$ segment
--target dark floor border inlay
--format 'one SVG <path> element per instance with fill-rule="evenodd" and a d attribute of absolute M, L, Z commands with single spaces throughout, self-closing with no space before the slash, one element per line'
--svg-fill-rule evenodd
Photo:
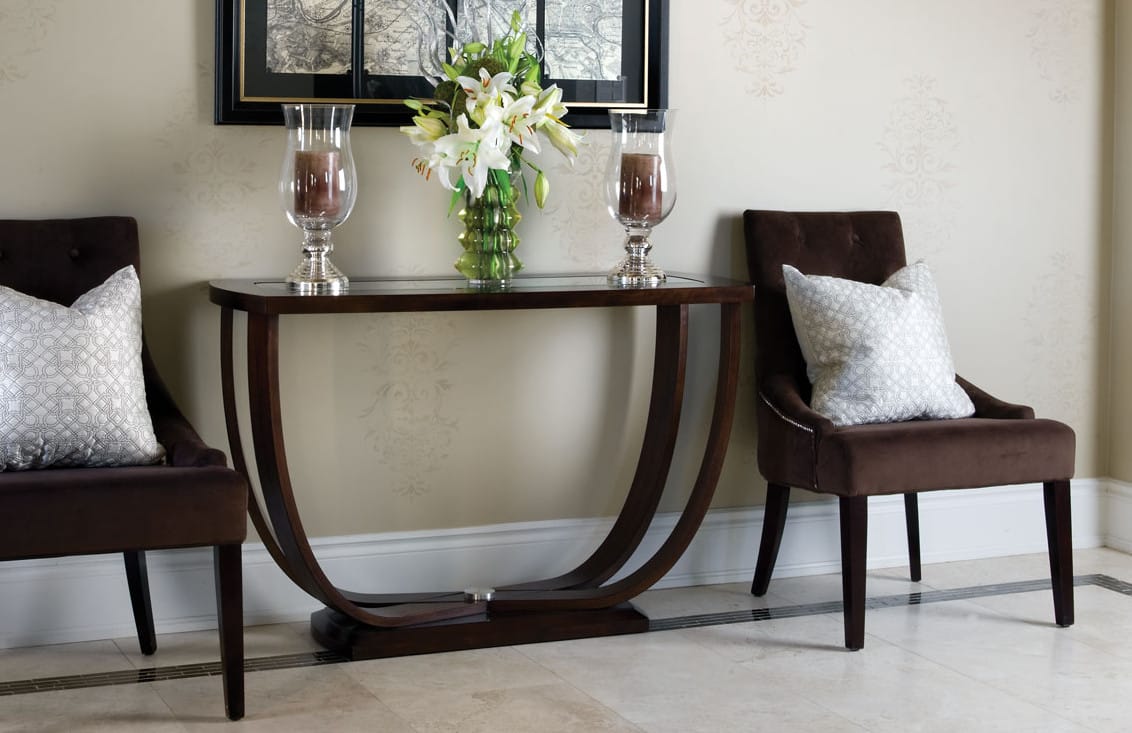
<path fill-rule="evenodd" d="M 128 684 L 197 677 L 216 676 L 221 675 L 221 664 L 217 661 L 204 663 L 148 668 L 102 673 L 64 676 L 5 682 L 0 682 L 0 696 Z M 245 659 L 245 672 L 309 667 L 350 661 L 333 651 L 318 651 L 311 653 L 301 653 Z"/>
<path fill-rule="evenodd" d="M 670 630 L 834 613 L 842 611 L 842 604 L 839 600 L 829 602 L 678 617 L 650 621 L 649 631 Z M 866 609 L 898 607 L 1047 590 L 1051 589 L 1051 580 L 1043 579 L 918 592 L 866 598 Z M 1074 586 L 1094 585 L 1132 597 L 1132 585 L 1106 575 L 1075 575 Z"/>
<path fill-rule="evenodd" d="M 129 684 L 221 675 L 219 661 L 213 662 L 91 674 L 75 675 L 0 682 L 0 696 Z M 836 613 L 843 609 L 840 601 L 817 603 L 650 620 L 649 631 L 661 631 Z M 1051 584 L 1050 579 L 1043 579 L 873 597 L 865 599 L 867 608 L 888 608 L 1048 590 Z M 348 662 L 346 658 L 330 650 L 245 659 L 245 672 L 310 667 Z M 1103 574 L 1075 575 L 1074 586 L 1095 586 L 1132 597 L 1132 584 Z"/>

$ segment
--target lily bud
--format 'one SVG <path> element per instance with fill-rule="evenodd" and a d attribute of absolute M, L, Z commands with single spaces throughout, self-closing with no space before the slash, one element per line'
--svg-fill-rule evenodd
<path fill-rule="evenodd" d="M 446 124 L 443 120 L 432 117 L 426 117 L 418 116 L 413 118 L 414 123 L 420 128 L 429 139 L 437 139 L 444 135 L 448 132 Z"/>
<path fill-rule="evenodd" d="M 534 187 L 536 205 L 541 209 L 544 208 L 550 189 L 550 183 L 542 171 L 538 171 Z"/>
<path fill-rule="evenodd" d="M 577 154 L 577 145 L 581 140 L 581 136 L 575 133 L 560 123 L 550 121 L 541 128 L 546 134 L 553 146 L 562 154 L 572 161 Z"/>

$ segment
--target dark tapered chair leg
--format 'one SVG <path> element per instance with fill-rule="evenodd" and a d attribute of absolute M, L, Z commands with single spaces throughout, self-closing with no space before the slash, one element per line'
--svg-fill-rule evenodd
<path fill-rule="evenodd" d="M 764 511 L 764 520 L 760 546 L 751 591 L 753 595 L 761 597 L 766 594 L 780 546 L 786 520 L 790 491 L 789 487 L 781 484 L 769 483 Z"/>
<path fill-rule="evenodd" d="M 1044 502 L 1047 536 L 1055 611 L 1055 620 L 1058 626 L 1067 627 L 1074 623 L 1074 588 L 1072 550 L 1070 484 L 1069 480 L 1044 482 Z"/>
<path fill-rule="evenodd" d="M 125 568 L 132 608 L 140 649 L 143 655 L 152 655 L 156 650 L 156 641 L 145 553 L 141 551 L 128 551 L 123 553 L 125 562 Z"/>
<path fill-rule="evenodd" d="M 214 548 L 214 562 L 223 685 L 226 714 L 230 720 L 240 720 L 244 715 L 244 658 L 241 545 L 219 545 Z"/>
<path fill-rule="evenodd" d="M 845 636 L 845 645 L 850 650 L 862 649 L 864 643 L 867 536 L 867 496 L 840 497 L 840 510 L 843 604 Z"/>
<path fill-rule="evenodd" d="M 909 560 L 910 577 L 913 582 L 920 582 L 922 577 L 921 568 L 921 557 L 918 506 L 918 495 L 914 493 L 906 493 L 904 497 L 906 526 Z"/>

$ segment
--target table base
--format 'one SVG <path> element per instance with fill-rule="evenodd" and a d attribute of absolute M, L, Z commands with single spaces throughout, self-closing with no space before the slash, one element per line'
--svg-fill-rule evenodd
<path fill-rule="evenodd" d="M 488 612 L 474 616 L 420 625 L 392 628 L 377 628 L 356 622 L 340 612 L 326 608 L 311 615 L 311 631 L 314 639 L 331 651 L 351 660 L 362 660 L 470 649 L 648 632 L 649 619 L 628 602 L 607 609 L 508 613 Z"/>

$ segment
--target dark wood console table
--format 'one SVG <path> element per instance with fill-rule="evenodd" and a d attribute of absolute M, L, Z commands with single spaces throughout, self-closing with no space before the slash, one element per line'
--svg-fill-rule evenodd
<path fill-rule="evenodd" d="M 254 526 L 275 561 L 290 579 L 327 608 L 312 615 L 312 633 L 323 645 L 350 658 L 359 659 L 646 631 L 649 619 L 627 603 L 665 575 L 684 552 L 705 516 L 721 470 L 731 428 L 738 379 L 741 304 L 753 300 L 753 286 L 736 281 L 709 277 L 672 275 L 660 287 L 637 289 L 611 288 L 600 275 L 522 276 L 504 293 L 466 289 L 463 279 L 351 279 L 349 293 L 338 295 L 296 295 L 277 280 L 218 280 L 210 283 L 210 300 L 221 307 L 221 350 L 223 394 L 229 442 L 235 469 L 249 475 L 237 414 L 234 366 L 234 310 L 247 313 L 247 372 L 252 443 L 264 505 L 252 493 L 249 509 Z M 481 595 L 447 591 L 431 593 L 373 593 L 336 588 L 325 575 L 308 542 L 294 498 L 283 439 L 278 357 L 279 315 L 609 307 L 648 306 L 656 307 L 655 355 L 648 418 L 637 467 L 621 511 L 606 539 L 576 568 L 560 576 L 500 588 Z M 676 525 L 657 551 L 634 572 L 610 582 L 639 546 L 655 514 L 668 475 L 676 443 L 685 379 L 690 304 L 720 305 L 720 345 L 714 410 L 700 470 Z"/>

